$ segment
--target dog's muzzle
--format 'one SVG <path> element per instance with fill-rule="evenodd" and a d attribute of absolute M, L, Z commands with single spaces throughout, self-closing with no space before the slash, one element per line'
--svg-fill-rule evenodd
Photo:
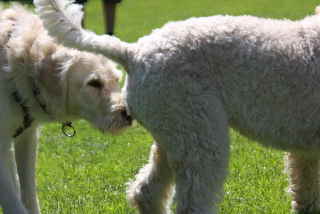
<path fill-rule="evenodd" d="M 133 119 L 128 113 L 126 109 L 122 110 L 121 111 L 121 115 L 128 123 L 128 125 L 132 125 Z"/>

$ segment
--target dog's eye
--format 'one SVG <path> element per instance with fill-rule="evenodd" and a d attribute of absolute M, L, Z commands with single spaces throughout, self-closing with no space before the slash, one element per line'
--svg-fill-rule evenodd
<path fill-rule="evenodd" d="M 86 84 L 89 86 L 99 89 L 103 88 L 103 84 L 102 81 L 101 81 L 97 79 L 93 79 L 91 80 Z"/>

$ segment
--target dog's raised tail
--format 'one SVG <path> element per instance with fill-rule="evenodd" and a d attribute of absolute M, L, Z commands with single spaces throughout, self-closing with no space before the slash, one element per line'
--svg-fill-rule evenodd
<path fill-rule="evenodd" d="M 81 24 L 82 16 L 83 18 L 82 5 L 74 4 L 74 0 L 34 0 L 37 12 L 43 21 L 45 26 L 51 35 L 58 39 L 58 41 L 67 46 L 83 50 L 99 53 L 125 66 L 127 65 L 130 44 L 120 41 L 118 38 L 107 35 L 96 35 L 95 33 L 82 29 Z"/>

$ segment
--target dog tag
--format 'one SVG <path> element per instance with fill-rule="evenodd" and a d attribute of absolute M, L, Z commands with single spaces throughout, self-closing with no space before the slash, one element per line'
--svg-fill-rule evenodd
<path fill-rule="evenodd" d="M 62 132 L 63 134 L 68 137 L 72 137 L 76 135 L 76 131 L 72 125 L 72 122 L 68 121 L 63 123 L 62 124 L 62 128 L 61 126 Z"/>

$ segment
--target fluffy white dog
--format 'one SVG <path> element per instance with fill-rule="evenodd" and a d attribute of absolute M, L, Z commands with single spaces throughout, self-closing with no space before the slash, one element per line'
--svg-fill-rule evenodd
<path fill-rule="evenodd" d="M 72 22 L 72 16 L 77 13 L 70 1 L 56 0 L 35 0 L 36 6 L 52 35 L 56 36 L 67 45 L 104 54 L 125 66 L 128 72 L 127 93 L 128 106 L 132 116 L 151 132 L 156 141 L 152 148 L 149 162 L 138 174 L 135 181 L 131 183 L 128 192 L 129 198 L 142 214 L 168 214 L 173 187 L 175 183 L 177 205 L 176 214 L 207 214 L 217 213 L 217 204 L 221 198 L 223 183 L 226 177 L 229 154 L 228 127 L 232 127 L 249 137 L 259 141 L 264 145 L 288 151 L 288 164 L 293 200 L 293 209 L 299 213 L 309 214 L 320 213 L 319 159 L 320 145 L 320 15 L 313 15 L 297 21 L 266 19 L 249 16 L 218 16 L 203 18 L 194 18 L 179 22 L 170 23 L 132 44 L 128 44 L 110 36 L 99 36 L 81 29 L 80 25 Z"/>
<path fill-rule="evenodd" d="M 54 121 L 63 123 L 69 121 L 82 118 L 87 120 L 102 131 L 115 132 L 131 124 L 131 119 L 127 114 L 118 83 L 119 76 L 114 63 L 104 57 L 63 47 L 55 43 L 47 34 L 40 19 L 17 4 L 9 9 L 0 10 L 0 130 L 0 203 L 5 214 L 40 214 L 37 198 L 35 179 L 35 168 L 37 141 L 37 130 L 40 124 Z"/>

